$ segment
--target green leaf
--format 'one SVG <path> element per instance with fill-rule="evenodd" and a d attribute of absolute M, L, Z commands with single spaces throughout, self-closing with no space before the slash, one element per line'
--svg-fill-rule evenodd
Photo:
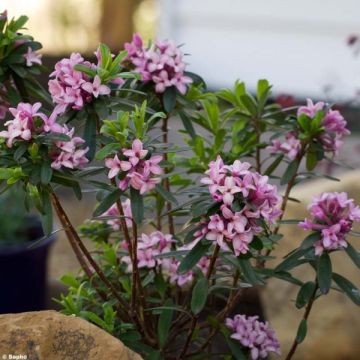
<path fill-rule="evenodd" d="M 51 167 L 50 161 L 44 161 L 41 165 L 41 170 L 40 174 L 41 182 L 42 184 L 47 185 L 51 180 L 53 174 L 53 170 Z"/>
<path fill-rule="evenodd" d="M 267 176 L 271 175 L 281 162 L 285 155 L 281 154 L 280 155 L 276 157 L 276 158 L 269 166 L 266 170 L 265 169 L 264 175 L 268 175 Z"/>
<path fill-rule="evenodd" d="M 171 326 L 171 324 L 173 316 L 173 310 L 167 309 L 166 310 L 162 310 L 162 311 L 159 317 L 158 326 L 157 333 L 158 331 L 158 337 L 159 345 L 161 349 L 163 348 L 166 342 Z M 171 306 L 173 302 L 169 299 L 163 304 L 166 306 Z"/>
<path fill-rule="evenodd" d="M 175 86 L 167 87 L 163 95 L 163 103 L 164 109 L 166 112 L 167 113 L 171 113 L 174 108 L 176 104 L 176 90 Z"/>
<path fill-rule="evenodd" d="M 297 249 L 296 251 L 286 257 L 283 262 L 282 262 L 274 269 L 277 271 L 285 271 L 290 270 L 298 265 L 299 265 L 298 259 L 300 258 L 308 252 L 308 249 Z"/>
<path fill-rule="evenodd" d="M 92 69 L 87 66 L 81 64 L 77 64 L 73 66 L 74 70 L 79 71 L 86 74 L 92 78 L 96 76 L 96 71 Z"/>
<path fill-rule="evenodd" d="M 351 259 L 358 268 L 360 268 L 360 255 L 358 251 L 349 243 L 347 243 L 347 247 L 345 249 L 346 252 Z"/>
<path fill-rule="evenodd" d="M 19 147 L 15 150 L 14 155 L 14 160 L 17 161 L 24 155 L 28 148 L 28 143 L 23 143 L 18 146 Z"/>
<path fill-rule="evenodd" d="M 243 276 L 244 280 L 250 284 L 254 285 L 257 284 L 261 284 L 262 282 L 257 276 L 253 268 L 252 267 L 249 259 L 246 259 L 238 258 L 239 265 Z"/>
<path fill-rule="evenodd" d="M 307 249 L 315 245 L 313 244 L 322 237 L 320 232 L 314 232 L 307 236 L 302 242 L 300 248 L 303 249 Z"/>
<path fill-rule="evenodd" d="M 310 281 L 303 284 L 299 290 L 296 300 L 296 307 L 299 309 L 305 306 L 313 296 L 314 294 L 315 288 L 316 286 L 314 282 Z"/>
<path fill-rule="evenodd" d="M 119 143 L 111 143 L 104 146 L 104 147 L 97 152 L 96 157 L 97 160 L 102 160 L 108 156 L 114 151 L 120 150 L 121 146 Z"/>
<path fill-rule="evenodd" d="M 97 121 L 97 114 L 93 111 L 91 111 L 85 122 L 84 133 L 83 137 L 85 141 L 87 146 L 89 147 L 89 151 L 86 154 L 86 156 L 90 161 L 93 160 L 96 150 L 96 143 Z"/>
<path fill-rule="evenodd" d="M 183 274 L 190 270 L 197 264 L 201 257 L 205 255 L 208 249 L 209 249 L 213 242 L 205 240 L 207 241 L 202 240 L 197 243 L 184 258 L 181 262 L 179 266 L 177 271 L 179 274 Z"/>
<path fill-rule="evenodd" d="M 336 273 L 333 273 L 332 277 L 335 282 L 339 287 L 342 291 L 344 291 L 349 298 L 357 305 L 360 306 L 360 293 L 359 289 L 355 288 L 357 287 L 347 279 L 340 275 Z"/>
<path fill-rule="evenodd" d="M 50 235 L 53 229 L 53 223 L 52 208 L 50 198 L 48 191 L 41 189 L 40 191 L 40 195 L 43 211 L 41 215 L 43 221 L 42 222 L 44 234 L 47 236 Z"/>
<path fill-rule="evenodd" d="M 298 169 L 299 163 L 300 162 L 296 159 L 291 162 L 290 163 L 285 171 L 280 183 L 283 185 L 289 183 L 289 182 L 296 174 Z"/>
<path fill-rule="evenodd" d="M 310 151 L 309 151 L 306 156 L 306 167 L 308 171 L 311 171 L 316 167 L 317 163 L 317 156 L 316 152 Z"/>
<path fill-rule="evenodd" d="M 144 217 L 144 208 L 143 197 L 140 193 L 139 190 L 137 190 L 132 187 L 130 187 L 130 193 L 131 207 L 133 218 L 136 224 L 141 224 L 142 221 Z"/>
<path fill-rule="evenodd" d="M 326 294 L 328 293 L 331 286 L 332 273 L 332 269 L 331 260 L 329 254 L 325 251 L 320 257 L 317 262 L 317 277 L 319 285 L 319 288 L 322 294 Z"/>
<path fill-rule="evenodd" d="M 157 186 L 156 184 L 156 189 L 159 194 L 160 194 L 162 198 L 168 202 L 173 203 L 173 204 L 178 205 L 178 202 L 175 197 L 162 186 L 159 183 Z"/>
<path fill-rule="evenodd" d="M 192 293 L 191 304 L 191 308 L 192 312 L 196 315 L 202 311 L 206 303 L 208 294 L 209 286 L 208 281 L 204 276 L 197 281 Z"/>
<path fill-rule="evenodd" d="M 221 327 L 221 332 L 225 338 L 227 344 L 235 360 L 247 360 L 247 358 L 243 352 L 243 349 L 240 343 L 240 342 L 235 340 L 230 337 L 231 334 L 229 330 L 224 326 Z"/>
<path fill-rule="evenodd" d="M 93 214 L 94 217 L 100 216 L 102 214 L 107 210 L 118 200 L 120 200 L 120 196 L 122 192 L 120 189 L 117 189 L 107 195 L 100 203 L 95 210 Z"/>
<path fill-rule="evenodd" d="M 268 98 L 271 87 L 269 85 L 268 81 L 264 79 L 260 79 L 258 82 L 257 89 L 258 111 L 259 115 L 263 110 L 265 105 Z"/>
<path fill-rule="evenodd" d="M 299 325 L 296 337 L 296 341 L 298 344 L 302 343 L 306 336 L 307 332 L 307 323 L 305 319 L 302 319 Z"/>
<path fill-rule="evenodd" d="M 258 112 L 258 107 L 256 102 L 252 96 L 248 94 L 245 94 L 239 97 L 246 109 L 251 115 L 256 116 Z"/>
<path fill-rule="evenodd" d="M 182 111 L 179 111 L 179 114 L 182 121 L 183 125 L 185 129 L 191 137 L 193 139 L 195 139 L 196 135 L 196 133 L 191 121 L 187 115 Z"/>
<path fill-rule="evenodd" d="M 28 20 L 30 18 L 26 17 L 28 16 L 22 15 L 14 22 L 12 27 L 12 31 L 16 32 L 21 29 L 22 29 L 25 24 Z"/>

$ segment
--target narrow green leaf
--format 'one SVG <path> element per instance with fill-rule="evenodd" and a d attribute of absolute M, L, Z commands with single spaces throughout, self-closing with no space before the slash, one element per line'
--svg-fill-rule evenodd
<path fill-rule="evenodd" d="M 360 255 L 358 251 L 349 243 L 347 243 L 347 247 L 345 249 L 346 252 L 351 259 L 358 268 L 360 268 Z"/>
<path fill-rule="evenodd" d="M 92 112 L 91 112 L 87 118 L 86 118 L 83 137 L 85 141 L 87 146 L 89 147 L 89 151 L 87 152 L 86 156 L 90 161 L 93 160 L 96 150 L 96 143 L 97 121 L 97 117 L 96 113 Z"/>
<path fill-rule="evenodd" d="M 143 196 L 140 194 L 139 190 L 137 190 L 132 187 L 130 187 L 130 193 L 131 207 L 133 218 L 136 223 L 136 224 L 140 224 L 142 221 L 144 217 L 144 209 Z"/>
<path fill-rule="evenodd" d="M 185 129 L 191 137 L 193 139 L 195 139 L 196 135 L 196 133 L 191 121 L 187 115 L 182 111 L 180 111 L 179 114 L 182 121 L 183 125 Z"/>
<path fill-rule="evenodd" d="M 208 281 L 204 276 L 197 281 L 192 293 L 191 304 L 191 308 L 192 312 L 196 315 L 202 311 L 206 303 L 209 287 Z"/>
<path fill-rule="evenodd" d="M 164 110 L 168 113 L 172 112 L 176 104 L 176 90 L 175 86 L 171 86 L 173 87 L 168 87 L 165 91 L 163 95 L 163 102 Z"/>
<path fill-rule="evenodd" d="M 163 309 L 159 317 L 158 326 L 157 333 L 158 331 L 158 337 L 160 348 L 163 348 L 166 342 L 171 326 L 171 324 L 173 316 L 173 310 L 167 309 Z M 163 304 L 166 306 L 171 306 L 173 302 L 169 299 Z"/>
<path fill-rule="evenodd" d="M 284 173 L 280 183 L 283 185 L 289 183 L 289 182 L 296 174 L 298 169 L 299 163 L 297 159 L 296 159 L 291 162 L 290 163 Z"/>
<path fill-rule="evenodd" d="M 300 258 L 308 252 L 308 249 L 298 249 L 295 251 L 290 255 L 285 258 L 284 261 L 279 264 L 275 269 L 275 271 L 285 271 L 290 270 L 298 265 L 298 259 Z"/>
<path fill-rule="evenodd" d="M 43 221 L 42 222 L 44 234 L 47 236 L 50 235 L 53 229 L 53 224 L 52 207 L 49 194 L 46 190 L 41 189 L 39 192 L 40 192 L 41 203 L 42 203 L 43 212 L 41 215 Z"/>
<path fill-rule="evenodd" d="M 41 170 L 40 174 L 41 182 L 42 184 L 47 185 L 51 180 L 53 174 L 53 170 L 49 161 L 44 161 L 41 165 Z"/>
<path fill-rule="evenodd" d="M 276 158 L 269 166 L 265 171 L 264 175 L 270 176 L 276 169 L 281 162 L 285 155 L 281 154 L 280 155 L 276 157 Z"/>
<path fill-rule="evenodd" d="M 326 294 L 328 293 L 331 286 L 332 273 L 332 269 L 331 260 L 329 254 L 325 251 L 320 257 L 317 262 L 317 277 L 319 285 L 319 288 L 322 294 Z"/>
<path fill-rule="evenodd" d="M 333 273 L 332 277 L 335 282 L 339 287 L 342 291 L 344 291 L 349 298 L 357 305 L 360 306 L 360 293 L 359 289 L 357 289 L 355 285 L 347 279 L 340 275 L 336 273 Z"/>
<path fill-rule="evenodd" d="M 320 232 L 314 232 L 307 236 L 302 242 L 300 248 L 303 249 L 307 249 L 315 245 L 313 244 L 322 237 Z"/>
<path fill-rule="evenodd" d="M 162 186 L 159 183 L 157 186 L 156 184 L 156 189 L 159 194 L 160 194 L 162 198 L 168 202 L 172 203 L 176 205 L 178 205 L 178 202 L 175 197 Z"/>
<path fill-rule="evenodd" d="M 315 283 L 311 281 L 309 281 L 302 285 L 297 295 L 296 302 L 296 307 L 299 309 L 305 306 L 313 296 L 314 295 L 315 287 Z"/>
<path fill-rule="evenodd" d="M 106 145 L 97 152 L 96 157 L 97 160 L 102 160 L 112 153 L 112 152 L 120 149 L 121 147 L 120 143 L 111 143 Z"/>
<path fill-rule="evenodd" d="M 121 191 L 120 189 L 117 189 L 107 195 L 100 203 L 95 210 L 93 214 L 94 217 L 100 216 L 102 214 L 112 206 L 116 201 L 120 199 Z"/>
<path fill-rule="evenodd" d="M 244 280 L 250 284 L 254 285 L 263 283 L 258 277 L 252 267 L 249 259 L 246 259 L 238 258 L 239 265 L 243 276 Z"/>
<path fill-rule="evenodd" d="M 209 249 L 213 242 L 211 241 L 199 241 L 190 251 L 181 262 L 178 268 L 177 273 L 181 274 L 185 273 L 190 270 L 197 264 L 201 257 L 205 255 L 208 249 Z"/>
<path fill-rule="evenodd" d="M 298 344 L 302 343 L 306 336 L 307 332 L 307 323 L 305 319 L 302 319 L 299 325 L 296 337 L 296 341 Z"/>
<path fill-rule="evenodd" d="M 255 100 L 252 96 L 248 94 L 243 94 L 245 95 L 240 96 L 240 99 L 243 104 L 248 112 L 252 115 L 255 116 L 257 115 L 258 109 L 257 104 Z"/>

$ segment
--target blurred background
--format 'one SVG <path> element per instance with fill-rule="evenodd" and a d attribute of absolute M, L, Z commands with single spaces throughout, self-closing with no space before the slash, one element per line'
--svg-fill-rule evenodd
<path fill-rule="evenodd" d="M 59 1 L 43 0 L 29 0 L 25 1 L 1 0 L 1 6 L 8 9 L 10 15 L 16 16 L 25 13 L 30 17 L 29 28 L 36 39 L 44 44 L 44 55 L 58 56 L 74 51 L 91 54 L 100 42 L 105 42 L 114 50 L 120 49 L 123 43 L 130 40 L 133 32 L 138 32 L 147 40 L 157 37 L 174 39 L 177 44 L 184 44 L 184 52 L 191 54 L 188 58 L 189 69 L 202 74 L 212 88 L 230 85 L 238 78 L 247 82 L 252 89 L 259 78 L 266 77 L 274 86 L 275 94 L 289 93 L 297 97 L 309 96 L 318 98 L 326 96 L 333 101 L 350 101 L 359 88 L 360 80 L 359 64 L 347 42 L 351 36 L 360 32 L 359 14 L 360 4 L 358 0 L 330 0 L 291 2 L 284 0 L 258 0 L 254 2 L 242 0 L 176 0 L 63 0 Z"/>
<path fill-rule="evenodd" d="M 73 51 L 92 56 L 100 41 L 106 43 L 115 51 L 121 49 L 125 41 L 131 40 L 132 32 L 139 32 L 145 39 L 168 38 L 183 45 L 190 71 L 199 73 L 213 90 L 233 84 L 236 78 L 246 82 L 250 90 L 254 89 L 259 78 L 267 78 L 274 86 L 273 91 L 275 100 L 286 105 L 304 102 L 306 97 L 332 102 L 345 113 L 352 134 L 340 156 L 340 160 L 348 163 L 355 168 L 360 168 L 359 120 L 360 86 L 360 59 L 356 56 L 360 48 L 358 37 L 360 33 L 360 0 L 304 0 L 300 1 L 270 0 L 247 1 L 243 0 L 70 0 L 28 0 L 24 1 L 0 0 L 0 10 L 7 9 L 10 17 L 25 14 L 31 17 L 27 27 L 35 39 L 43 44 L 43 62 L 51 69 L 57 60 Z M 309 327 L 309 336 L 299 350 L 297 359 L 355 360 L 360 358 L 360 314 L 358 308 L 336 292 L 320 300 Z M 301 314 L 290 301 L 297 295 L 291 287 L 274 282 L 265 292 L 263 297 L 267 316 L 279 335 L 284 355 L 293 337 Z M 360 203 L 359 170 L 347 172 L 342 171 L 339 175 L 344 182 L 335 184 L 325 181 L 313 182 L 299 188 L 294 196 L 301 199 L 303 203 L 290 206 L 288 218 L 300 218 L 305 216 L 305 205 L 309 202 L 311 194 L 323 191 L 346 191 Z M 77 271 L 78 265 L 62 233 L 52 251 L 49 270 L 54 292 L 59 292 L 58 277 L 69 271 Z M 69 195 L 66 207 L 75 223 L 80 225 L 91 213 L 93 198 L 78 203 Z M 339 254 L 336 265 L 342 269 L 342 273 L 360 286 L 358 270 Z M 286 233 L 286 244 L 277 255 L 282 255 L 289 251 L 300 235 L 294 229 Z"/>

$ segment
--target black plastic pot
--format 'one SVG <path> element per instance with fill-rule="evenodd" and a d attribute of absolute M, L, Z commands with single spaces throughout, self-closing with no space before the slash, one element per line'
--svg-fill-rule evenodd
<path fill-rule="evenodd" d="M 15 245 L 0 246 L 0 313 L 13 313 L 42 310 L 45 308 L 45 304 L 47 288 L 47 261 L 49 249 L 56 236 L 51 236 L 44 240 L 37 243 L 35 242 L 44 236 L 40 220 L 35 216 L 30 216 L 25 220 L 29 225 L 26 226 L 28 241 Z"/>

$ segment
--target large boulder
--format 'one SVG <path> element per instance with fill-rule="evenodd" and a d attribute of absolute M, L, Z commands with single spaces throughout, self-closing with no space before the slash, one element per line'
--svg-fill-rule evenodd
<path fill-rule="evenodd" d="M 310 317 L 307 336 L 304 342 L 299 347 L 293 359 L 310 360 L 326 359 L 331 360 L 351 360 L 360 359 L 360 344 L 359 340 L 360 328 L 360 309 L 344 295 L 335 291 L 331 291 L 328 295 L 321 297 L 314 305 Z M 298 324 L 305 309 L 296 310 L 293 301 L 296 297 L 298 287 L 273 279 L 269 283 L 267 288 L 263 291 L 262 296 L 267 318 L 278 334 L 282 347 L 283 355 L 287 353 L 296 333 Z M 292 196 L 302 201 L 300 204 L 290 202 L 284 218 L 291 219 L 302 219 L 309 215 L 306 207 L 310 202 L 313 195 L 317 195 L 323 192 L 348 192 L 350 197 L 354 198 L 357 204 L 360 204 L 360 171 L 355 170 L 340 176 L 341 182 L 337 182 L 326 180 L 313 181 L 295 188 Z M 282 257 L 296 247 L 307 233 L 295 225 L 283 225 L 280 232 L 285 235 L 278 247 L 273 253 L 279 259 L 268 265 L 276 265 Z M 359 270 L 343 251 L 332 254 L 333 270 L 347 277 L 360 288 L 360 281 Z M 316 276 L 311 266 L 301 266 L 295 274 L 303 280 L 313 280 Z M 350 240 L 356 248 L 360 248 L 360 242 L 358 238 Z"/>
<path fill-rule="evenodd" d="M 0 315 L 0 359 L 53 360 L 72 360 L 76 359 L 87 360 L 113 359 L 120 360 L 141 360 L 141 357 L 130 350 L 118 340 L 99 328 L 82 319 L 75 317 L 62 315 L 54 311 L 42 311 L 38 312 L 29 312 L 25 313 Z"/>

